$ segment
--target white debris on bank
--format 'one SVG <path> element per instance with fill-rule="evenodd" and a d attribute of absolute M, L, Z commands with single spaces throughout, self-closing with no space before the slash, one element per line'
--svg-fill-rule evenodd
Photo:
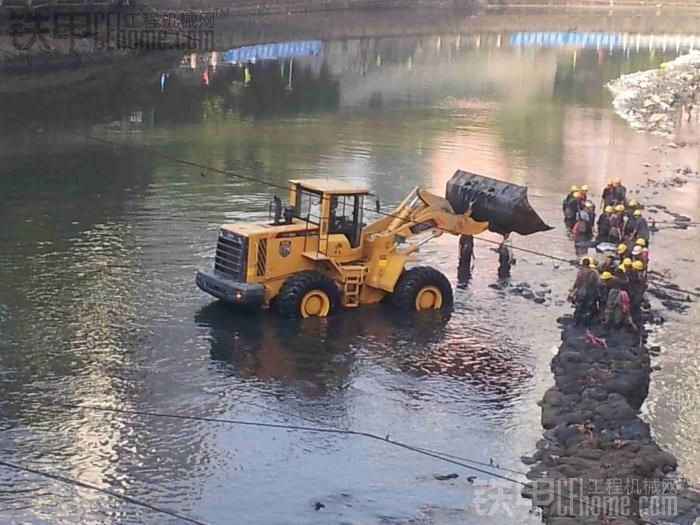
<path fill-rule="evenodd" d="M 700 50 L 691 52 L 663 65 L 658 69 L 643 71 L 622 76 L 607 85 L 614 96 L 613 104 L 617 113 L 636 129 L 664 135 L 673 135 L 676 124 L 680 119 L 696 116 L 699 110 L 698 103 L 698 94 L 700 90 Z"/>

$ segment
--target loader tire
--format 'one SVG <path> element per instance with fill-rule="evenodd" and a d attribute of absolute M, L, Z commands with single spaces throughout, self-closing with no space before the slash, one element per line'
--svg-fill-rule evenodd
<path fill-rule="evenodd" d="M 445 276 L 434 268 L 421 266 L 412 268 L 404 272 L 399 279 L 391 296 L 390 304 L 395 308 L 405 311 L 434 310 L 452 307 L 453 297 L 451 285 Z"/>
<path fill-rule="evenodd" d="M 289 277 L 283 284 L 278 294 L 274 300 L 275 307 L 279 315 L 286 318 L 326 317 L 335 313 L 338 309 L 341 302 L 340 293 L 334 281 L 326 275 L 310 270 L 300 272 Z"/>

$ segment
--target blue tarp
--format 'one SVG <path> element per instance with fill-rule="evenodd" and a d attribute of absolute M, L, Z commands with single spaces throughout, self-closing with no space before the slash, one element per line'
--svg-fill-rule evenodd
<path fill-rule="evenodd" d="M 622 33 L 599 32 L 519 32 L 510 34 L 510 44 L 516 46 L 570 47 L 591 48 L 603 47 L 610 48 L 616 48 L 622 45 L 623 36 Z"/>
<path fill-rule="evenodd" d="M 229 63 L 250 61 L 251 60 L 288 58 L 293 57 L 314 55 L 319 53 L 321 48 L 322 42 L 317 40 L 311 41 L 295 41 L 274 43 L 236 48 L 228 50 L 224 54 L 224 62 Z"/>

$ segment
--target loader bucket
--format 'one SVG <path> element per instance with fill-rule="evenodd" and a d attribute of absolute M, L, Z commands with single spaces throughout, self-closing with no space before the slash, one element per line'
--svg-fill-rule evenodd
<path fill-rule="evenodd" d="M 504 182 L 464 171 L 458 170 L 447 183 L 446 192 L 446 197 L 456 213 L 464 213 L 472 206 L 472 218 L 478 221 L 487 221 L 489 225 L 489 230 L 501 234 L 516 232 L 522 235 L 527 235 L 552 229 L 539 216 L 528 201 L 526 187 Z"/>

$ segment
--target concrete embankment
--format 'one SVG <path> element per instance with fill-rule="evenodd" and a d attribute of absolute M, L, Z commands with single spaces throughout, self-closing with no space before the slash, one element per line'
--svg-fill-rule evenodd
<path fill-rule="evenodd" d="M 545 430 L 534 455 L 522 460 L 532 466 L 528 476 L 533 482 L 532 490 L 526 489 L 522 495 L 534 498 L 534 503 L 541 508 L 544 521 L 551 525 L 597 524 L 622 525 L 641 523 L 667 523 L 692 524 L 700 515 L 700 492 L 686 485 L 676 469 L 676 460 L 673 455 L 662 450 L 653 440 L 649 426 L 639 416 L 639 411 L 648 393 L 651 369 L 649 348 L 644 344 L 645 337 L 623 330 L 610 332 L 600 327 L 587 328 L 575 326 L 570 318 L 562 318 L 562 343 L 551 364 L 556 384 L 546 392 L 542 402 L 542 424 Z"/>

